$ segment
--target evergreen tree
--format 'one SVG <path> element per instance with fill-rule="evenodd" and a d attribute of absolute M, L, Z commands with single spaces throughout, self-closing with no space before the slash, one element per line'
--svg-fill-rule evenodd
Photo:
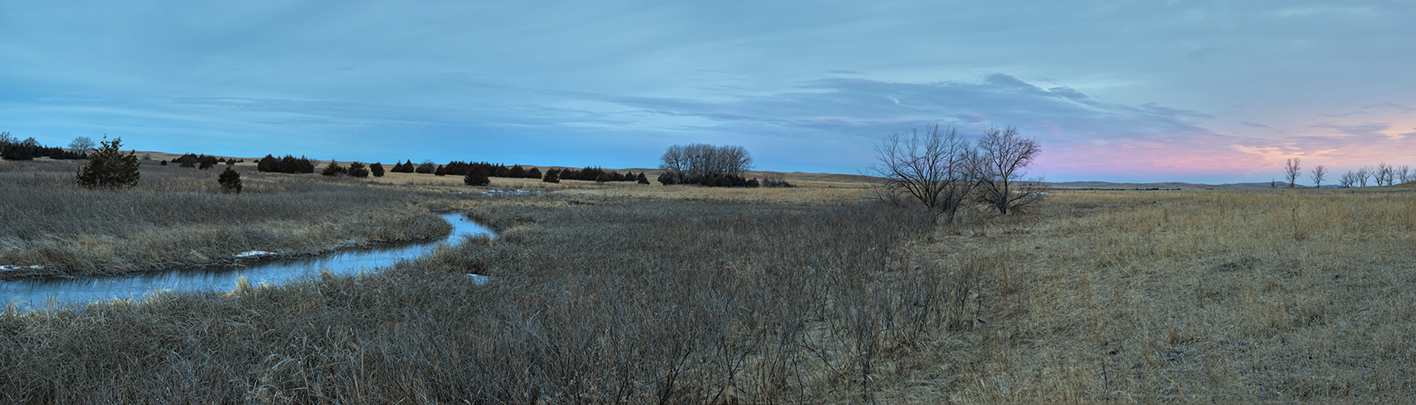
<path fill-rule="evenodd" d="M 257 161 L 257 170 L 260 172 L 275 172 L 280 171 L 279 168 L 280 160 L 269 154 Z"/>
<path fill-rule="evenodd" d="M 464 184 L 471 186 L 487 186 L 490 182 L 489 175 L 487 170 L 479 167 L 479 168 L 472 168 L 464 178 Z"/>
<path fill-rule="evenodd" d="M 448 173 L 447 172 L 444 166 L 440 165 L 434 170 L 434 174 L 437 176 L 444 176 Z"/>
<path fill-rule="evenodd" d="M 369 168 L 374 177 L 382 177 L 385 173 L 385 169 L 381 163 L 377 162 L 372 165 Z"/>
<path fill-rule="evenodd" d="M 353 162 L 347 167 L 346 173 L 352 177 L 364 178 L 368 177 L 370 171 L 368 167 L 363 164 L 359 162 Z"/>
<path fill-rule="evenodd" d="M 548 183 L 560 183 L 560 171 L 553 169 L 548 169 L 541 181 Z"/>
<path fill-rule="evenodd" d="M 637 180 L 638 184 L 650 184 L 650 183 L 646 176 L 642 171 L 637 177 Z"/>
<path fill-rule="evenodd" d="M 325 176 L 336 176 L 345 174 L 347 170 L 346 168 L 340 165 L 335 161 L 332 160 L 323 170 L 322 173 Z"/>
<path fill-rule="evenodd" d="M 127 187 L 135 186 L 140 178 L 139 165 L 137 158 L 132 152 L 125 156 L 120 150 L 121 138 L 116 138 L 112 141 L 102 140 L 100 148 L 92 153 L 86 165 L 80 168 L 76 176 L 78 184 L 85 187 L 93 188 L 102 187 L 106 188 Z"/>
<path fill-rule="evenodd" d="M 542 172 L 537 168 L 533 168 L 525 172 L 525 178 L 531 178 L 538 179 L 542 178 Z"/>
<path fill-rule="evenodd" d="M 218 177 L 218 182 L 222 187 L 224 192 L 231 193 L 240 193 L 242 186 L 239 173 L 233 170 L 228 166 Z"/>

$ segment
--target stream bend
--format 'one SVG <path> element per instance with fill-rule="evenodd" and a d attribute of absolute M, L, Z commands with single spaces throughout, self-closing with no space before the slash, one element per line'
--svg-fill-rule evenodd
<path fill-rule="evenodd" d="M 236 270 L 181 269 L 112 276 L 83 277 L 70 279 L 27 279 L 0 281 L 0 298 L 23 311 L 55 305 L 101 301 L 117 298 L 141 300 L 155 291 L 229 291 L 235 287 L 238 278 L 244 277 L 251 285 L 267 284 L 278 285 L 316 275 L 324 268 L 337 275 L 349 275 L 391 265 L 400 261 L 426 255 L 443 243 L 455 242 L 464 237 L 494 234 L 491 230 L 469 219 L 464 214 L 440 214 L 454 228 L 447 237 L 434 242 L 361 250 L 344 251 L 314 257 L 260 262 Z"/>

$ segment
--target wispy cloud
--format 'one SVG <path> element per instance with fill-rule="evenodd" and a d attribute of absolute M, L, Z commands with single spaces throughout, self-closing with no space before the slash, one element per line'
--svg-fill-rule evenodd
<path fill-rule="evenodd" d="M 711 122 L 705 129 L 767 134 L 816 132 L 825 136 L 854 136 L 859 149 L 885 134 L 933 124 L 952 126 L 973 135 L 990 126 L 1015 126 L 1042 141 L 1046 154 L 1037 170 L 1066 178 L 1079 178 L 1123 171 L 1135 176 L 1175 176 L 1251 170 L 1268 165 L 1260 156 L 1244 153 L 1232 147 L 1240 139 L 1204 127 L 1196 122 L 1212 115 L 1153 103 L 1129 105 L 1100 101 L 1068 87 L 1043 88 L 1006 74 L 989 74 L 972 81 L 947 81 L 931 83 L 902 83 L 850 78 L 828 78 L 805 82 L 792 91 L 719 102 L 659 97 L 623 97 L 612 100 L 664 116 L 705 118 Z"/>

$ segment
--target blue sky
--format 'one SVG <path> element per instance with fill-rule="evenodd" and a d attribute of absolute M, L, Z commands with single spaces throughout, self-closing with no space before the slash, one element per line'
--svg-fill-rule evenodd
<path fill-rule="evenodd" d="M 645 2 L 429 1 L 57 2 L 17 1 L 0 5 L 0 130 L 59 146 L 78 136 L 120 136 L 134 149 L 244 156 L 291 154 L 344 161 L 469 160 L 565 166 L 653 167 L 666 146 L 689 143 L 744 145 L 762 170 L 855 173 L 874 165 L 873 144 L 888 134 L 939 123 L 971 136 L 990 126 L 1013 126 L 1041 142 L 1045 153 L 1031 172 L 1051 180 L 1242 182 L 1277 178 L 1289 156 L 1340 171 L 1381 163 L 1416 164 L 1416 10 L 1414 2 L 1177 1 L 963 2 Z"/>

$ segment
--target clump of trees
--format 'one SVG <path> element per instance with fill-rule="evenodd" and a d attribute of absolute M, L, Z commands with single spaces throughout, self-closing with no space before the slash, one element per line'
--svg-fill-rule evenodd
<path fill-rule="evenodd" d="M 396 173 L 414 173 L 415 167 L 410 159 L 405 163 L 396 163 L 390 171 Z"/>
<path fill-rule="evenodd" d="M 82 186 L 90 188 L 107 188 L 130 187 L 135 186 L 140 178 L 138 158 L 133 152 L 123 155 L 121 151 L 121 138 L 116 138 L 111 141 L 101 141 L 101 146 L 94 153 L 90 154 L 88 162 L 78 170 L 76 177 L 77 183 Z"/>
<path fill-rule="evenodd" d="M 66 159 L 70 160 L 87 159 L 88 157 L 85 151 L 69 150 L 59 147 L 49 147 L 41 145 L 33 136 L 23 140 L 16 138 L 9 132 L 0 132 L 0 158 L 13 161 L 32 160 L 38 157 L 48 157 L 54 159 Z"/>
<path fill-rule="evenodd" d="M 746 187 L 748 181 L 741 176 L 754 165 L 750 153 L 741 146 L 716 146 L 704 144 L 691 144 L 670 146 L 661 157 L 660 168 L 666 171 L 658 180 L 664 185 L 679 184 L 698 184 L 708 186 L 733 186 Z"/>
<path fill-rule="evenodd" d="M 261 172 L 266 172 L 289 173 L 293 174 L 300 173 L 313 173 L 315 168 L 314 164 L 306 157 L 295 158 L 291 155 L 287 155 L 282 158 L 276 158 L 269 154 L 257 162 L 257 170 Z"/>
<path fill-rule="evenodd" d="M 989 128 L 974 145 L 960 137 L 954 128 L 945 130 L 936 125 L 928 128 L 922 133 L 916 130 L 906 134 L 891 134 L 876 146 L 879 163 L 872 171 L 886 179 L 873 190 L 878 198 L 899 203 L 914 200 L 937 215 L 942 214 L 947 222 L 952 222 L 959 209 L 971 203 L 982 204 L 1005 214 L 1042 201 L 1047 192 L 1040 178 L 1025 179 L 1027 169 L 1042 151 L 1036 140 L 1022 137 L 1015 128 Z"/>

